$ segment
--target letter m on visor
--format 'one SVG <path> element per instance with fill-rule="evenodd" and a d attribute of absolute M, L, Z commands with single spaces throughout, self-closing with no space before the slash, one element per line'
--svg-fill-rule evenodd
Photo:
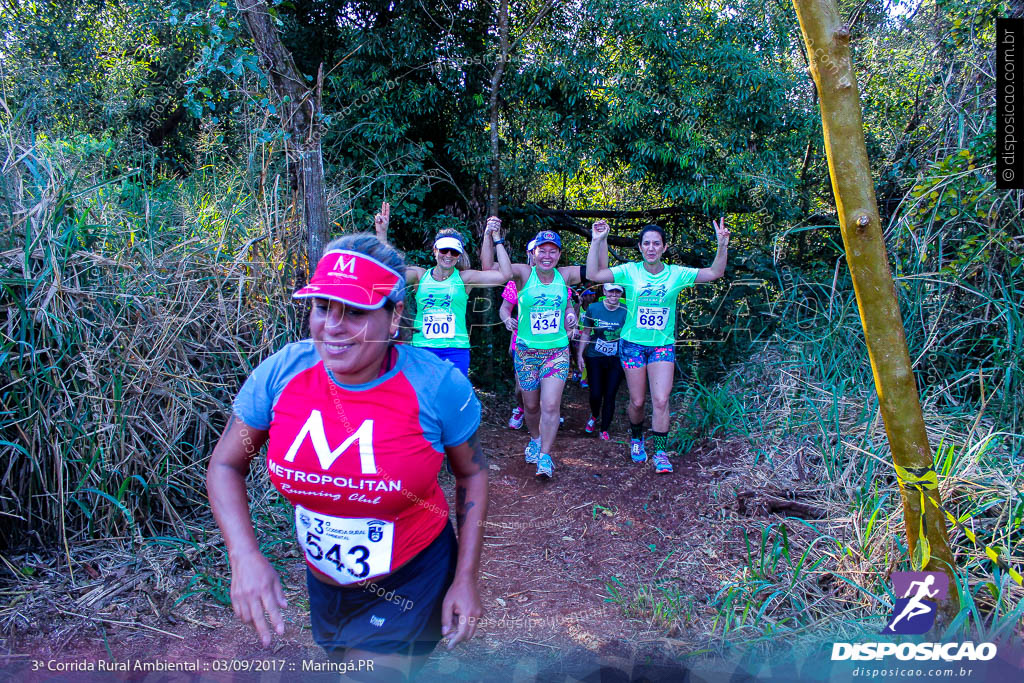
<path fill-rule="evenodd" d="M 333 451 L 328 444 L 321 412 L 317 410 L 312 410 L 307 420 L 291 445 L 284 458 L 288 462 L 294 462 L 300 448 L 308 435 L 322 470 L 328 471 L 334 463 L 354 442 L 358 442 L 358 449 L 360 460 L 361 473 L 365 475 L 377 473 L 372 443 L 373 419 L 365 420 L 356 431 L 347 438 Z"/>
<path fill-rule="evenodd" d="M 353 255 L 347 255 L 341 252 L 331 272 L 334 274 L 347 273 L 354 277 L 356 273 L 356 257 Z"/>

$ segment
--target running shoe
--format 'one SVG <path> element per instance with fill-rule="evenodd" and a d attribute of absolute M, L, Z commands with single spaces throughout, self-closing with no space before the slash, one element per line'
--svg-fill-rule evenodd
<path fill-rule="evenodd" d="M 588 381 L 585 379 L 580 380 L 580 385 L 582 389 L 588 389 L 589 387 Z"/>
<path fill-rule="evenodd" d="M 508 422 L 508 427 L 511 429 L 518 430 L 523 426 L 524 418 L 524 411 L 518 405 L 514 410 Z"/>
<path fill-rule="evenodd" d="M 540 453 L 540 440 L 535 440 L 531 439 L 528 444 L 524 452 L 526 464 L 537 464 Z"/>
<path fill-rule="evenodd" d="M 596 421 L 595 417 L 590 417 L 587 422 L 585 426 L 585 433 L 591 434 L 595 431 Z"/>
<path fill-rule="evenodd" d="M 609 441 L 610 439 L 609 433 L 606 431 L 601 431 L 599 435 L 599 438 L 603 441 Z"/>
<path fill-rule="evenodd" d="M 554 467 L 553 461 L 550 455 L 546 454 L 540 454 L 537 464 L 536 476 L 541 477 L 545 477 L 550 479 L 553 475 Z"/>
<path fill-rule="evenodd" d="M 643 439 L 631 439 L 630 444 L 630 454 L 633 461 L 639 463 L 646 462 L 648 458 L 645 448 Z"/>
<path fill-rule="evenodd" d="M 656 474 L 673 473 L 673 468 L 665 452 L 661 451 L 657 451 L 653 457 L 653 461 Z"/>

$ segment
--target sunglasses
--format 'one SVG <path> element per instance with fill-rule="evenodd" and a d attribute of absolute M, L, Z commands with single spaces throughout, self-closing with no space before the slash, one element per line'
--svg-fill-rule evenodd
<path fill-rule="evenodd" d="M 448 256 L 460 256 L 461 252 L 451 248 L 443 248 L 436 250 L 441 254 Z"/>

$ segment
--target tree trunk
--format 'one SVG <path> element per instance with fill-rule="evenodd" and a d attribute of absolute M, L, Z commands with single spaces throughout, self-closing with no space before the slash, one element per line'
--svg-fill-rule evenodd
<path fill-rule="evenodd" d="M 322 87 L 322 67 L 314 87 L 309 87 L 303 74 L 299 71 L 289 50 L 283 45 L 267 4 L 261 0 L 238 0 L 237 7 L 253 39 L 261 66 L 268 79 L 282 127 L 291 136 L 286 152 L 293 168 L 298 169 L 306 229 L 307 256 L 311 271 L 319 259 L 327 240 L 328 230 L 323 166 L 321 150 L 320 98 Z"/>
<path fill-rule="evenodd" d="M 909 470 L 931 469 L 933 460 L 928 440 L 881 228 L 865 143 L 858 88 L 851 62 L 848 27 L 842 25 L 834 0 L 794 0 L 821 106 L 825 146 L 844 245 L 863 326 L 883 420 L 895 464 Z M 953 558 L 950 551 L 944 514 L 935 506 L 939 501 L 938 489 L 927 491 L 925 540 L 918 539 L 922 512 L 921 494 L 900 483 L 910 555 L 920 569 L 943 571 L 950 577 L 948 596 L 941 609 L 951 619 L 959 609 Z"/>
<path fill-rule="evenodd" d="M 499 207 L 499 197 L 501 178 L 501 169 L 498 125 L 499 121 L 499 94 L 501 82 L 509 54 L 508 0 L 501 0 L 498 19 L 499 45 L 499 60 L 495 68 L 491 81 L 489 108 L 490 112 L 490 136 L 491 174 L 488 198 L 488 217 L 497 215 Z"/>

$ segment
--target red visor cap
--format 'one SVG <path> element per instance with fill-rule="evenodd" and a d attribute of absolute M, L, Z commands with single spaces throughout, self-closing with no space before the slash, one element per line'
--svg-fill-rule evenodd
<path fill-rule="evenodd" d="M 293 298 L 325 298 L 338 301 L 358 308 L 371 310 L 382 307 L 387 299 L 396 302 L 403 299 L 405 282 L 404 277 L 389 267 L 362 253 L 345 250 L 333 250 L 323 255 L 319 262 L 310 283 L 293 294 Z"/>

